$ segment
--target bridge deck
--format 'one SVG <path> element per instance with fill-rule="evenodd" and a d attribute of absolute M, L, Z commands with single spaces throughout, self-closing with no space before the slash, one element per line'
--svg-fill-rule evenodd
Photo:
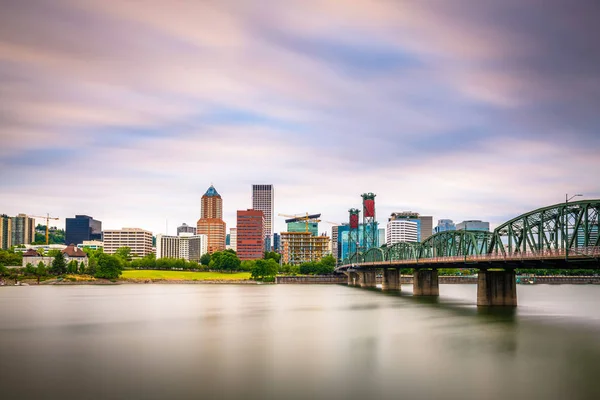
<path fill-rule="evenodd" d="M 564 249 L 546 250 L 535 252 L 525 252 L 509 254 L 495 254 L 451 256 L 402 260 L 386 260 L 355 263 L 340 266 L 337 270 L 343 270 L 349 268 L 392 268 L 401 267 L 408 268 L 423 267 L 446 268 L 503 268 L 542 269 L 546 268 L 574 269 L 582 268 L 591 269 L 600 269 L 600 245 L 573 249 L 569 249 L 568 254 Z"/>

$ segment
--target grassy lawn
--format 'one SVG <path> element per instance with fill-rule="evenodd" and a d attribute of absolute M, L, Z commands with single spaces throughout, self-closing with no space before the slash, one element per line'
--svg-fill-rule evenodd
<path fill-rule="evenodd" d="M 201 272 L 179 271 L 138 270 L 126 270 L 121 274 L 121 279 L 144 280 L 188 280 L 192 281 L 229 280 L 246 280 L 250 278 L 250 273 L 248 272 L 227 273 L 213 272 Z"/>

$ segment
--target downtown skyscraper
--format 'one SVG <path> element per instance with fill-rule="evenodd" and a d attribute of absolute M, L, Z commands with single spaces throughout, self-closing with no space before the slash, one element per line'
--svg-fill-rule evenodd
<path fill-rule="evenodd" d="M 207 235 L 208 253 L 225 250 L 226 232 L 226 225 L 222 218 L 222 198 L 212 184 L 201 199 L 201 216 L 197 223 L 197 234 L 200 235 L 202 234 Z"/>
<path fill-rule="evenodd" d="M 259 210 L 263 212 L 265 224 L 264 225 L 264 236 L 270 238 L 273 234 L 273 230 L 274 210 L 273 206 L 274 200 L 274 192 L 273 185 L 269 184 L 257 184 L 252 186 L 252 209 Z"/>

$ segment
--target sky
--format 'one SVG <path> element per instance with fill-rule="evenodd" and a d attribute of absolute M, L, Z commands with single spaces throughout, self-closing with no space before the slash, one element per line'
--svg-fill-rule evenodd
<path fill-rule="evenodd" d="M 600 199 L 600 4 L 597 0 L 449 0 L 295 0 L 259 2 L 239 0 L 166 0 L 128 1 L 84 0 L 3 0 L 0 16 L 0 213 L 60 216 L 57 226 L 64 226 L 64 218 L 84 213 L 102 221 L 104 229 L 135 227 L 172 235 L 179 223 L 195 224 L 200 215 L 200 198 L 212 183 L 222 196 L 227 227 L 235 227 L 236 210 L 251 208 L 251 184 L 275 185 L 275 214 L 321 213 L 324 221 L 347 222 L 349 208 L 361 208 L 361 193 L 375 192 L 377 219 L 384 224 L 391 212 L 409 210 L 439 218 L 487 220 L 493 227 L 530 210 L 565 201 L 565 194 L 583 194 L 582 199 Z M 276 216 L 275 231 L 285 230 L 284 218 Z M 331 231 L 331 224 L 321 224 L 321 231 Z"/>

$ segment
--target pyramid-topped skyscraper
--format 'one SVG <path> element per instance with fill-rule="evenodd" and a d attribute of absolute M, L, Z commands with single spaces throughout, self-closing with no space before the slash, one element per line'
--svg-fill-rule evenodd
<path fill-rule="evenodd" d="M 225 250 L 226 229 L 226 225 L 222 218 L 222 198 L 212 184 L 201 198 L 201 216 L 197 223 L 197 234 L 207 234 L 208 252 L 212 254 L 213 252 Z"/>

